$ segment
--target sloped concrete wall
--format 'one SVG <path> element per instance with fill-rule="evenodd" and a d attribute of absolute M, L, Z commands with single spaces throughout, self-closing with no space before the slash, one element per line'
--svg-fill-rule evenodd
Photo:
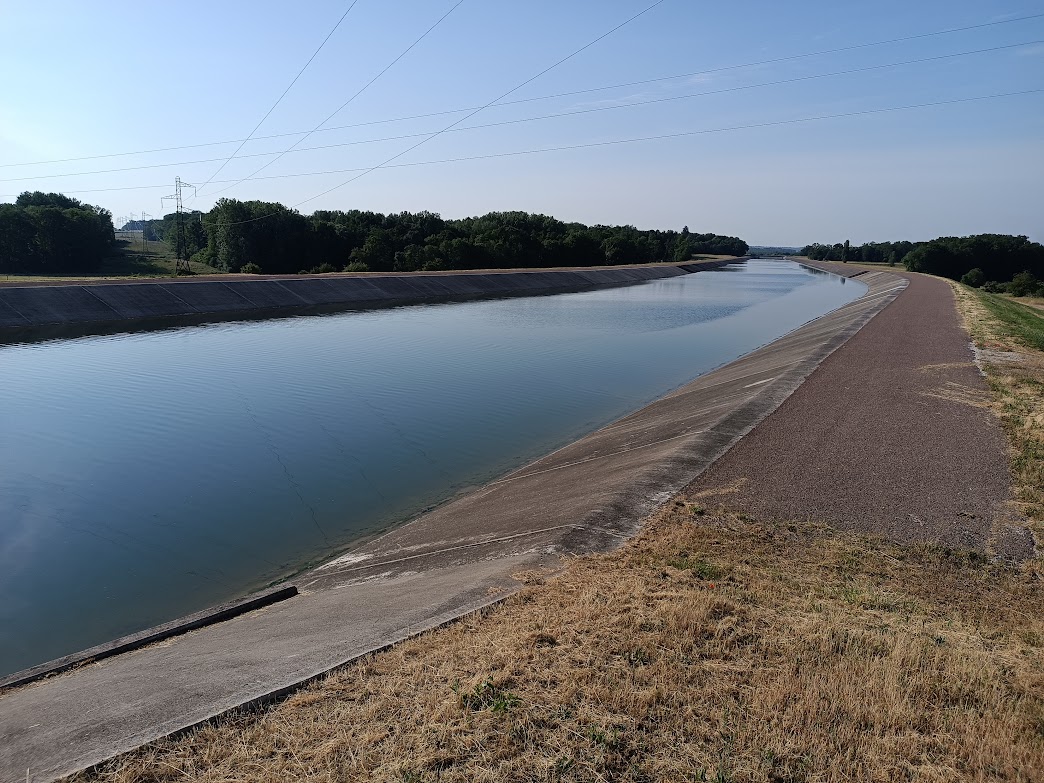
<path fill-rule="evenodd" d="M 57 324 L 109 323 L 207 315 L 241 316 L 252 311 L 275 313 L 330 306 L 359 307 L 387 306 L 417 302 L 457 300 L 480 297 L 531 295 L 625 285 L 715 268 L 730 262 L 706 261 L 686 264 L 585 269 L 496 272 L 465 272 L 431 275 L 420 274 L 229 279 L 205 279 L 0 287 L 0 328 L 15 329 Z"/>

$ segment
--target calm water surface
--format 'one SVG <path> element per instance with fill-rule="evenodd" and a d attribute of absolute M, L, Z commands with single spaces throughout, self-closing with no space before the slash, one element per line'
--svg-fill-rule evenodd
<path fill-rule="evenodd" d="M 785 262 L 753 261 L 719 270 L 604 291 L 186 327 L 163 331 L 0 347 L 0 674 L 8 673 L 246 593 L 337 553 L 354 541 L 553 450 L 863 294 L 866 286 Z"/>

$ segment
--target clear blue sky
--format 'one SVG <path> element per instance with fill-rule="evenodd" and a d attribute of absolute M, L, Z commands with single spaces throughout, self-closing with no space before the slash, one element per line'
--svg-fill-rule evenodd
<path fill-rule="evenodd" d="M 280 201 L 308 213 L 317 208 L 434 211 L 451 218 L 513 208 L 546 213 L 563 219 L 736 234 L 754 244 L 907 239 L 985 232 L 1021 233 L 1044 241 L 1044 93 L 898 112 L 734 130 L 655 141 L 379 170 L 319 198 L 311 198 L 349 179 L 350 173 L 249 180 L 217 193 L 272 158 L 239 156 L 214 177 L 220 163 L 238 144 L 32 166 L 10 164 L 244 139 L 350 5 L 344 0 L 307 0 L 296 4 L 234 0 L 172 4 L 52 1 L 0 4 L 0 68 L 6 75 L 0 106 L 0 190 L 7 202 L 24 189 L 61 190 L 114 212 L 161 214 L 160 197 L 172 192 L 174 176 L 195 184 L 221 179 L 202 190 L 192 206 L 208 209 L 219 196 Z M 714 3 L 669 0 L 514 94 L 512 100 L 703 71 L 1043 13 L 1042 3 L 909 0 Z M 1044 42 L 1026 46 L 792 83 L 440 135 L 396 162 L 421 162 L 715 129 L 1044 88 Z M 465 0 L 439 27 L 329 123 L 338 126 L 483 105 L 651 4 L 652 0 L 505 3 Z M 485 109 L 461 127 L 738 87 L 1044 40 L 1044 17 L 957 33 L 629 87 Z M 264 135 L 311 130 L 450 9 L 456 0 L 360 0 L 257 134 Z M 345 143 L 438 131 L 464 113 L 319 132 L 300 145 L 327 149 L 288 153 L 261 176 L 309 173 L 377 165 L 419 139 Z M 240 156 L 284 150 L 299 137 L 247 142 Z M 176 165 L 122 172 L 84 172 L 171 163 Z"/>

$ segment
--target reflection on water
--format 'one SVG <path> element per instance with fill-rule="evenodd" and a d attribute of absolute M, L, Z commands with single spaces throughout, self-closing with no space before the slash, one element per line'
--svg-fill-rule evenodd
<path fill-rule="evenodd" d="M 354 541 L 548 452 L 861 295 L 866 287 L 786 262 L 752 261 L 729 268 L 603 291 L 185 327 L 158 332 L 94 337 L 0 347 L 0 674 L 14 671 L 235 597 L 325 558 Z"/>

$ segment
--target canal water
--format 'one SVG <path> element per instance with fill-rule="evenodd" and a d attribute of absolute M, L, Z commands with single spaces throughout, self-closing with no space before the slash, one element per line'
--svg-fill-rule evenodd
<path fill-rule="evenodd" d="M 865 285 L 781 261 L 751 261 L 716 270 L 595 292 L 432 305 L 208 325 L 0 347 L 0 676 L 239 596 L 335 555 L 354 542 L 553 450 L 865 293 Z"/>

